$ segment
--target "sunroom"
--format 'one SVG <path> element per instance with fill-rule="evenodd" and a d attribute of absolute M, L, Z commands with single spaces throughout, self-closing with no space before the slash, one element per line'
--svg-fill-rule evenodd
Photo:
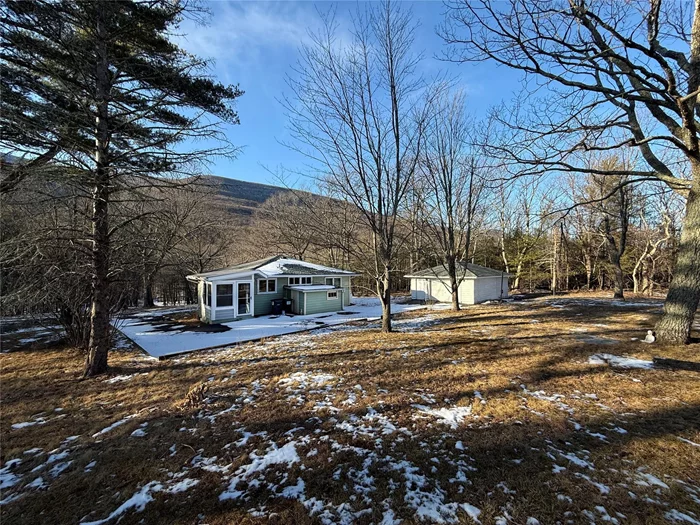
<path fill-rule="evenodd" d="M 254 311 L 254 294 L 251 293 L 254 283 L 253 279 L 246 276 L 242 280 L 206 281 L 200 283 L 199 295 L 203 297 L 204 301 L 200 301 L 200 317 L 203 321 L 212 322 L 222 322 L 248 316 L 252 316 Z"/>

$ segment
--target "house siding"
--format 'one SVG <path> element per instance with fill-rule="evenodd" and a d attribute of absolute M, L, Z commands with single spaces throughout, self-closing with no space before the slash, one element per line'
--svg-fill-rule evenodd
<path fill-rule="evenodd" d="M 452 302 L 449 281 L 446 279 L 427 279 L 415 278 L 411 280 L 411 290 L 412 298 L 418 300 L 441 302 Z M 460 283 L 458 291 L 459 301 L 462 304 L 474 304 L 474 280 L 465 280 Z"/>
<path fill-rule="evenodd" d="M 237 317 L 234 316 L 232 311 L 226 312 L 218 311 L 217 316 L 214 322 L 217 323 L 226 323 L 234 321 L 241 319 L 250 318 L 250 316 L 248 315 Z"/>
<path fill-rule="evenodd" d="M 472 305 L 491 300 L 495 300 L 508 297 L 508 276 L 495 276 L 493 277 L 479 277 L 475 279 L 466 279 L 460 283 L 458 292 L 460 304 Z M 411 278 L 411 293 L 412 299 L 418 300 L 444 302 L 451 302 L 451 294 L 449 288 L 449 281 L 445 279 L 433 279 Z"/>
<path fill-rule="evenodd" d="M 333 312 L 342 310 L 341 295 L 344 292 L 340 292 L 338 298 L 329 300 L 327 298 L 327 293 L 326 289 L 321 291 L 314 291 L 306 292 L 306 310 L 305 314 L 308 315 L 320 313 Z"/>
<path fill-rule="evenodd" d="M 276 293 L 258 293 L 258 283 L 262 279 L 257 279 L 256 277 L 254 285 L 254 315 L 257 316 L 268 315 L 272 313 L 272 309 L 271 300 L 280 299 L 284 298 L 284 287 L 287 283 L 287 278 L 276 278 Z M 262 280 L 269 280 L 267 279 L 263 279 Z"/>
<path fill-rule="evenodd" d="M 284 293 L 284 298 L 292 301 L 291 310 L 286 313 L 299 314 L 298 305 L 298 292 L 294 290 L 291 290 L 287 288 Z"/>
<path fill-rule="evenodd" d="M 341 281 L 341 287 L 343 290 L 343 306 L 349 306 L 352 298 L 351 289 L 351 277 L 347 276 L 340 277 Z M 312 284 L 319 284 L 326 285 L 326 276 L 321 277 L 319 276 L 314 276 L 312 279 Z"/>
<path fill-rule="evenodd" d="M 481 278 L 476 280 L 475 293 L 475 303 L 479 303 L 491 300 L 497 300 L 501 298 L 508 298 L 508 284 L 507 277 L 498 277 Z M 501 288 L 503 291 L 503 295 L 501 295 Z M 503 289 L 501 287 L 503 282 Z"/>
<path fill-rule="evenodd" d="M 296 296 L 297 296 L 295 304 L 296 306 L 296 312 L 300 314 L 304 314 L 305 302 L 305 295 L 304 293 L 300 291 L 296 291 Z"/>
<path fill-rule="evenodd" d="M 352 298 L 351 287 L 351 277 L 341 277 L 341 284 L 343 288 L 343 302 L 344 306 L 349 306 Z"/>

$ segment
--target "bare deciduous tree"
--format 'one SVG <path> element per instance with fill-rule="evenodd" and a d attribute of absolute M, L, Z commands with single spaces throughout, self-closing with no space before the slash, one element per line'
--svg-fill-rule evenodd
<path fill-rule="evenodd" d="M 465 113 L 466 100 L 463 94 L 451 95 L 445 94 L 438 97 L 426 125 L 425 142 L 420 158 L 419 183 L 417 189 L 418 197 L 413 204 L 423 210 L 422 224 L 426 231 L 424 238 L 432 253 L 436 255 L 449 276 L 449 283 L 445 283 L 451 295 L 452 309 L 459 310 L 459 287 L 467 273 L 461 262 L 467 262 L 472 236 L 472 228 L 484 186 L 482 169 L 474 151 L 470 149 L 470 134 L 475 124 Z"/>
<path fill-rule="evenodd" d="M 442 35 L 451 46 L 450 58 L 457 61 L 491 60 L 524 73 L 531 103 L 526 120 L 520 119 L 517 107 L 508 121 L 519 143 L 494 148 L 494 152 L 537 171 L 550 170 L 620 176 L 661 181 L 686 198 L 686 210 L 674 273 L 657 331 L 660 341 L 687 342 L 700 298 L 700 133 L 698 124 L 700 87 L 700 2 L 687 4 L 660 0 L 588 3 L 582 0 L 535 2 L 524 0 L 495 1 L 487 0 L 450 0 Z M 603 168 L 585 166 L 585 151 L 609 151 L 627 147 L 637 148 L 646 166 L 642 168 L 628 167 L 610 172 Z M 691 175 L 686 178 L 684 166 Z"/>
<path fill-rule="evenodd" d="M 501 257 L 505 267 L 505 271 L 514 274 L 513 289 L 521 289 L 524 270 L 527 262 L 536 256 L 536 248 L 546 238 L 549 226 L 552 221 L 547 219 L 552 207 L 550 199 L 546 195 L 548 188 L 544 181 L 535 177 L 522 177 L 508 180 L 504 174 L 504 181 L 498 185 L 496 193 L 496 204 L 498 211 L 498 220 L 500 228 L 500 243 Z"/>
<path fill-rule="evenodd" d="M 623 175 L 619 177 L 605 177 L 592 174 L 588 177 L 587 188 L 587 194 L 594 201 L 591 205 L 598 220 L 598 231 L 605 243 L 608 259 L 613 269 L 614 299 L 624 299 L 625 276 L 622 267 L 622 258 L 626 250 L 628 234 L 632 209 L 633 189 L 627 177 Z M 617 162 L 612 158 L 611 163 Z"/>
<path fill-rule="evenodd" d="M 350 42 L 341 42 L 332 16 L 327 18 L 322 32 L 313 36 L 313 42 L 301 48 L 301 57 L 295 76 L 288 81 L 294 96 L 285 102 L 290 118 L 290 129 L 295 141 L 292 147 L 302 152 L 316 163 L 318 179 L 323 180 L 332 195 L 346 199 L 359 210 L 371 236 L 367 243 L 357 242 L 351 248 L 371 255 L 373 263 L 369 271 L 382 305 L 382 331 L 391 331 L 391 278 L 397 252 L 405 237 L 399 229 L 399 217 L 418 163 L 426 111 L 421 89 L 424 85 L 416 70 L 420 58 L 412 50 L 415 27 L 409 12 L 386 2 L 357 13 Z"/>

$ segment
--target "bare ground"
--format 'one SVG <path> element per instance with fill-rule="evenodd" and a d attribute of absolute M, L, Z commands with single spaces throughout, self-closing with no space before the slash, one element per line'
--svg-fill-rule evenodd
<path fill-rule="evenodd" d="M 473 307 L 458 313 L 421 311 L 400 319 L 393 334 L 382 334 L 371 324 L 292 336 L 159 362 L 129 350 L 112 353 L 110 375 L 78 382 L 83 356 L 67 348 L 35 346 L 0 355 L 2 399 L 1 519 L 5 523 L 340 523 L 473 523 L 474 517 L 484 524 L 585 523 L 700 523 L 700 373 L 654 369 L 619 369 L 587 363 L 590 355 L 602 352 L 648 359 L 654 356 L 700 361 L 700 343 L 679 347 L 647 345 L 638 341 L 659 315 L 659 304 L 632 298 L 626 306 L 601 297 L 582 296 Z M 185 402 L 189 388 L 199 385 L 204 393 Z"/>

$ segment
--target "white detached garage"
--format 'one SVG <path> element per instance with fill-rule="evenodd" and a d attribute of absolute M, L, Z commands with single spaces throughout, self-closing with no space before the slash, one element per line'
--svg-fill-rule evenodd
<path fill-rule="evenodd" d="M 476 304 L 491 300 L 497 300 L 509 297 L 509 280 L 510 274 L 497 270 L 470 263 L 460 262 L 457 268 L 457 278 L 460 282 L 458 291 L 460 304 Z M 417 300 L 440 302 L 451 302 L 450 283 L 448 273 L 445 267 L 441 265 L 428 269 L 419 271 L 404 277 L 410 278 L 411 298 Z"/>

